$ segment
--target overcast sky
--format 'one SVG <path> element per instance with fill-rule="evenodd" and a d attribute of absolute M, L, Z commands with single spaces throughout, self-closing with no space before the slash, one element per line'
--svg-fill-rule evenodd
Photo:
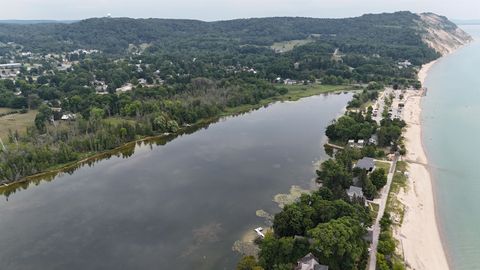
<path fill-rule="evenodd" d="M 339 17 L 349 17 L 356 16 L 366 13 L 375 13 L 408 10 L 415 12 L 422 12 L 429 11 L 444 15 L 452 19 L 480 19 L 480 0 L 352 0 L 202 0 L 68 0 L 0 0 L 0 19 L 51 19 L 74 20 L 95 17 L 103 17 L 110 13 L 113 17 L 158 18 L 185 18 L 207 20 L 207 21 L 238 18 L 277 16 Z"/>

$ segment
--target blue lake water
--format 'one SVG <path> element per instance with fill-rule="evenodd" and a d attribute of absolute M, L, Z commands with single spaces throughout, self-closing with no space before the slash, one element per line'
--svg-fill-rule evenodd
<path fill-rule="evenodd" d="M 232 245 L 246 233 L 263 224 L 264 220 L 256 216 L 256 209 L 263 209 L 271 213 L 279 211 L 278 205 L 272 201 L 275 194 L 288 192 L 292 184 L 308 188 L 315 175 L 314 162 L 326 157 L 323 149 L 325 127 L 340 114 L 352 95 L 346 94 L 316 96 L 293 102 L 280 103 L 235 117 L 229 117 L 191 134 L 181 136 L 166 143 L 137 146 L 129 152 L 129 157 L 115 156 L 81 168 L 70 174 L 64 174 L 16 192 L 0 200 L 0 269 L 47 270 L 65 269 L 233 269 L 239 257 L 232 249 Z"/>
<path fill-rule="evenodd" d="M 442 59 L 432 67 L 426 80 L 426 85 L 429 89 L 427 96 L 423 101 L 423 138 L 430 164 L 433 177 L 437 211 L 442 237 L 453 269 L 480 269 L 480 160 L 479 156 L 480 150 L 480 43 L 480 26 L 465 26 L 464 29 L 478 40 Z"/>

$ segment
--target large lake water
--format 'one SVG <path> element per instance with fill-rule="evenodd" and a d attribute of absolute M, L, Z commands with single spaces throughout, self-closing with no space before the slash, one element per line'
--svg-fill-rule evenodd
<path fill-rule="evenodd" d="M 464 26 L 463 28 L 475 37 L 477 41 L 440 60 L 431 70 L 425 84 L 429 88 L 427 96 L 423 102 L 423 116 L 424 130 L 423 137 L 435 182 L 434 189 L 436 193 L 437 211 L 441 231 L 445 246 L 453 269 L 480 269 L 480 160 L 479 156 L 480 150 L 480 44 L 480 26 Z"/>
<path fill-rule="evenodd" d="M 342 111 L 352 94 L 314 96 L 294 102 L 278 103 L 240 116 L 229 117 L 191 134 L 181 136 L 163 145 L 150 144 L 137 146 L 129 157 L 115 156 L 100 161 L 91 166 L 83 166 L 71 174 L 64 174 L 16 192 L 0 200 L 0 269 L 50 269 L 233 269 L 239 257 L 232 249 L 233 243 L 255 227 L 263 225 L 264 219 L 256 216 L 256 210 L 263 209 L 271 213 L 279 212 L 278 205 L 272 201 L 275 194 L 288 192 L 292 184 L 308 188 L 314 176 L 314 163 L 326 157 L 323 148 L 325 127 Z"/>

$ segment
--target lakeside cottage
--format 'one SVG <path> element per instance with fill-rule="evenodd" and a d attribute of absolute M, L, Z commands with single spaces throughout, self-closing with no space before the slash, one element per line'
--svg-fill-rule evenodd
<path fill-rule="evenodd" d="M 318 260 L 312 253 L 308 253 L 307 255 L 299 260 L 298 259 L 297 265 L 294 270 L 328 270 L 329 268 L 328 266 L 319 264 Z"/>
<path fill-rule="evenodd" d="M 364 196 L 363 192 L 361 187 L 353 186 L 354 185 L 350 186 L 348 190 L 347 191 L 347 195 L 349 196 L 350 200 L 357 198 L 365 199 Z"/>
<path fill-rule="evenodd" d="M 365 157 L 364 157 L 355 164 L 355 168 L 358 168 L 367 170 L 367 172 L 372 172 L 375 168 L 375 162 L 373 158 Z"/>

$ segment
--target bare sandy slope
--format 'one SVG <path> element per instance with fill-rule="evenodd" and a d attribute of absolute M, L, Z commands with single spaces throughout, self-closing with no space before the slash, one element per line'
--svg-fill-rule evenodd
<path fill-rule="evenodd" d="M 399 199 L 405 206 L 405 213 L 402 225 L 395 230 L 395 236 L 400 242 L 399 249 L 403 253 L 409 269 L 433 269 L 438 270 L 449 269 L 449 267 L 442 244 L 436 220 L 434 196 L 432 186 L 432 180 L 428 168 L 426 155 L 422 144 L 421 129 L 421 95 L 411 95 L 405 105 L 404 118 L 408 125 L 407 129 L 404 135 L 406 140 L 406 145 L 408 152 L 405 159 L 409 162 L 409 181 L 407 190 L 402 190 L 399 195 Z M 424 82 L 428 71 L 434 62 L 424 65 L 419 73 L 419 78 L 422 83 Z"/>

